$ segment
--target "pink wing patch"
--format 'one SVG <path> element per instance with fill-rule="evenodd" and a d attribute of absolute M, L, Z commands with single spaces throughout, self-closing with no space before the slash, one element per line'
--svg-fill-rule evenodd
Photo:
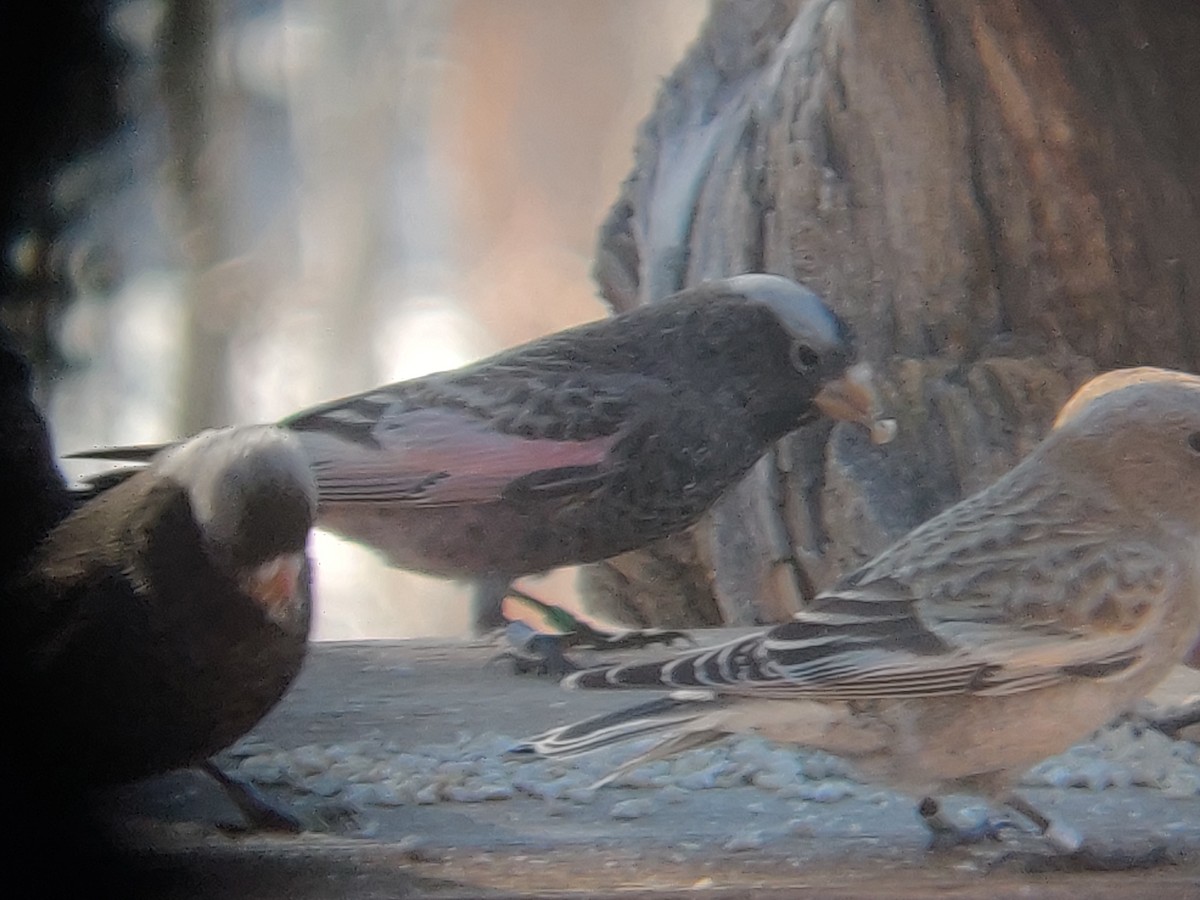
<path fill-rule="evenodd" d="M 581 441 L 528 439 L 496 432 L 474 417 L 443 410 L 421 410 L 394 416 L 375 428 L 374 435 L 380 446 L 371 447 L 344 440 L 332 432 L 304 431 L 298 434 L 309 456 L 316 476 L 322 503 L 382 502 L 423 507 L 468 505 L 499 500 L 508 486 L 518 479 L 532 475 L 552 475 L 555 471 L 598 468 L 605 462 L 617 434 Z"/>

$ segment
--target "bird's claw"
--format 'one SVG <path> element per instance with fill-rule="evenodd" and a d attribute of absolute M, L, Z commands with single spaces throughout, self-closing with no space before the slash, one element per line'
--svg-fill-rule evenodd
<path fill-rule="evenodd" d="M 1006 818 L 994 818 L 985 813 L 979 821 L 969 825 L 960 824 L 948 818 L 935 799 L 927 798 L 921 802 L 918 810 L 929 833 L 928 850 L 939 852 L 963 846 L 975 845 L 988 841 L 1002 841 L 1004 829 L 1012 829 L 1017 827 L 1016 823 Z"/>
<path fill-rule="evenodd" d="M 1183 730 L 1200 723 L 1200 700 L 1168 711 L 1146 720 L 1145 724 L 1163 733 L 1172 738 L 1178 738 Z"/>
<path fill-rule="evenodd" d="M 492 662 L 503 660 L 511 662 L 514 674 L 521 675 L 532 675 L 560 679 L 582 668 L 573 662 L 560 652 L 551 656 L 541 656 L 521 652 L 515 649 L 506 649 L 492 658 Z"/>
<path fill-rule="evenodd" d="M 510 623 L 503 631 L 510 646 L 492 658 L 492 662 L 504 659 L 511 662 L 515 674 L 546 676 L 560 678 L 581 668 L 566 657 L 565 650 L 570 644 L 560 635 L 539 632 L 520 621 Z"/>
<path fill-rule="evenodd" d="M 698 646 L 691 636 L 682 631 L 656 628 L 611 633 L 598 629 L 559 607 L 552 607 L 516 589 L 511 589 L 511 595 L 543 613 L 559 631 L 541 633 L 523 621 L 510 621 L 503 631 L 511 647 L 492 659 L 511 659 L 516 674 L 531 674 L 562 677 L 582 668 L 566 657 L 566 650 L 576 647 L 602 651 L 637 649 L 656 644 Z"/>
<path fill-rule="evenodd" d="M 201 764 L 200 768 L 207 773 L 224 789 L 227 795 L 240 811 L 250 830 L 291 834 L 300 834 L 306 830 L 304 823 L 294 815 L 272 803 L 252 785 L 227 774 L 210 759 Z"/>
<path fill-rule="evenodd" d="M 581 647 L 600 650 L 636 649 L 657 644 L 672 646 L 677 642 L 690 647 L 698 646 L 697 642 L 685 632 L 658 628 L 651 628 L 611 633 L 597 628 L 562 608 L 548 604 L 517 588 L 509 586 L 508 595 L 538 611 L 557 632 L 557 636 L 565 647 Z"/>
<path fill-rule="evenodd" d="M 1053 853 L 1026 851 L 1014 851 L 1005 853 L 995 860 L 988 868 L 992 870 L 999 868 L 1015 869 L 1026 874 L 1038 874 L 1054 872 L 1110 872 L 1133 871 L 1158 867 L 1172 862 L 1171 854 L 1165 845 L 1158 844 L 1136 852 L 1116 848 L 1100 849 L 1085 845 L 1070 853 L 1063 852 Z"/>
<path fill-rule="evenodd" d="M 988 819 L 971 826 L 937 829 L 930 827 L 930 835 L 927 847 L 930 851 L 939 852 L 959 847 L 975 845 L 987 842 L 999 842 L 1003 840 L 1003 830 L 1017 827 L 1012 821 L 1005 819 Z"/>

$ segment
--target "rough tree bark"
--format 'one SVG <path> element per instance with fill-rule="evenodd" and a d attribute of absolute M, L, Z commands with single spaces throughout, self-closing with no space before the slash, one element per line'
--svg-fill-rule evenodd
<path fill-rule="evenodd" d="M 601 233 L 596 273 L 602 293 L 616 310 L 647 302 L 701 279 L 757 269 L 791 276 L 819 291 L 855 326 L 862 355 L 874 364 L 901 430 L 895 443 L 878 449 L 848 427 L 800 432 L 783 441 L 690 535 L 586 569 L 583 588 L 595 611 L 634 622 L 674 625 L 722 620 L 734 624 L 781 619 L 845 570 L 956 499 L 989 483 L 1030 450 L 1072 389 L 1097 370 L 1139 364 L 1200 369 L 1200 153 L 1200 7 L 1188 2 L 1142 3 L 1089 0 L 897 0 L 763 0 L 717 3 L 699 40 L 665 85 L 638 142 L 635 168 Z"/>

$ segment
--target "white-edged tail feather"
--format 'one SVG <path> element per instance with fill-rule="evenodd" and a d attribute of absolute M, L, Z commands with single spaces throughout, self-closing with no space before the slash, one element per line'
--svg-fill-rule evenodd
<path fill-rule="evenodd" d="M 598 749 L 656 733 L 680 728 L 698 719 L 711 709 L 700 700 L 665 697 L 636 706 L 596 716 L 550 730 L 526 740 L 508 752 L 515 754 L 534 755 L 550 758 L 568 758 L 591 752 Z"/>

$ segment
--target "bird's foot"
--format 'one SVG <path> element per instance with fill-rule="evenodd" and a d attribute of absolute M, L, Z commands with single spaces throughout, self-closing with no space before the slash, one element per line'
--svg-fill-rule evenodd
<path fill-rule="evenodd" d="M 566 656 L 566 650 L 570 645 L 567 635 L 539 633 L 522 622 L 512 622 L 503 631 L 510 646 L 494 658 L 510 660 L 515 674 L 561 678 L 581 668 Z"/>
<path fill-rule="evenodd" d="M 1005 801 L 1009 807 L 1033 823 L 1055 852 L 1049 853 L 1015 851 L 1004 854 L 993 863 L 993 868 L 999 866 L 1016 867 L 1025 872 L 1047 872 L 1126 871 L 1156 867 L 1171 862 L 1169 850 L 1164 841 L 1152 842 L 1147 846 L 1134 850 L 1124 847 L 1103 847 L 1085 841 L 1083 836 L 1077 829 L 1060 821 L 1052 820 L 1022 796 L 1012 794 Z"/>
<path fill-rule="evenodd" d="M 982 818 L 977 822 L 967 825 L 958 823 L 950 819 L 935 798 L 925 797 L 919 805 L 918 811 L 930 834 L 928 849 L 939 852 L 959 847 L 978 844 L 987 841 L 1001 841 L 1003 829 L 1010 829 L 1015 827 L 1014 823 L 1007 819 L 994 819 L 984 811 Z"/>
<path fill-rule="evenodd" d="M 1149 869 L 1176 862 L 1166 844 L 1157 844 L 1135 849 L 1112 847 L 1096 847 L 1085 844 L 1070 852 L 1013 851 L 1002 854 L 988 867 L 990 871 L 1000 868 L 1014 870 L 1027 874 L 1037 874 L 1055 872 L 1117 872 Z"/>
<path fill-rule="evenodd" d="M 508 595 L 534 609 L 568 642 L 566 646 L 605 650 L 635 649 L 658 644 L 671 646 L 677 643 L 693 647 L 697 646 L 696 641 L 683 631 L 657 628 L 650 628 L 617 632 L 608 632 L 597 628 L 562 608 L 548 604 L 510 585 Z"/>
<path fill-rule="evenodd" d="M 331 834 L 359 834 L 366 837 L 360 808 L 352 803 L 340 800 L 329 800 L 319 804 L 312 809 L 312 816 L 314 820 L 314 831 Z"/>
<path fill-rule="evenodd" d="M 306 830 L 304 825 L 295 815 L 272 804 L 264 795 L 251 785 L 230 776 L 211 761 L 207 761 L 200 767 L 223 788 L 230 799 L 238 808 L 248 824 L 250 830 L 259 831 L 267 831 L 290 834 L 299 834 Z"/>
<path fill-rule="evenodd" d="M 1146 720 L 1146 724 L 1172 738 L 1180 737 L 1183 731 L 1200 723 L 1200 701 L 1196 701 L 1167 711 Z"/>
<path fill-rule="evenodd" d="M 508 595 L 538 610 L 555 632 L 541 632 L 520 621 L 510 621 L 503 631 L 510 647 L 499 656 L 511 660 L 516 673 L 560 677 L 582 668 L 567 657 L 567 650 L 577 647 L 603 651 L 634 649 L 660 644 L 669 646 L 679 643 L 696 647 L 696 643 L 686 632 L 654 628 L 613 633 L 598 629 L 560 607 L 550 605 L 518 589 L 509 587 Z"/>

